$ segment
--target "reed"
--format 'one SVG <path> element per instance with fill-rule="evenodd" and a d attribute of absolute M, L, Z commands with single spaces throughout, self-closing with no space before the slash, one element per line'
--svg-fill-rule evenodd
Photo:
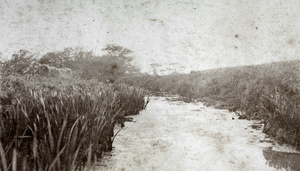
<path fill-rule="evenodd" d="M 33 79 L 26 79 L 22 76 L 17 76 L 16 82 L 10 82 L 13 86 L 17 81 L 19 86 L 16 88 L 11 87 L 10 99 L 15 102 L 8 106 L 4 113 L 1 114 L 0 138 L 0 152 L 1 162 L 0 169 L 5 170 L 47 170 L 51 171 L 58 170 L 64 171 L 77 170 L 83 170 L 86 166 L 91 169 L 93 162 L 101 159 L 103 151 L 110 151 L 112 147 L 114 133 L 113 128 L 119 122 L 124 122 L 124 116 L 129 115 L 136 114 L 145 107 L 145 91 L 132 87 L 124 85 L 110 85 L 101 83 L 93 80 L 89 81 L 74 80 L 56 81 L 62 83 L 52 86 L 47 78 L 40 78 L 38 83 Z"/>

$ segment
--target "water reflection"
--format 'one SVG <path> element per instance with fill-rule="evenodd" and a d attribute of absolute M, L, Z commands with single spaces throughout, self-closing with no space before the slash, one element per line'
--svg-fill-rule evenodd
<path fill-rule="evenodd" d="M 286 169 L 292 171 L 299 171 L 300 169 L 300 154 L 298 153 L 276 152 L 278 151 L 272 151 L 272 147 L 268 147 L 263 150 L 263 154 L 269 165 L 270 166 L 279 169 Z"/>

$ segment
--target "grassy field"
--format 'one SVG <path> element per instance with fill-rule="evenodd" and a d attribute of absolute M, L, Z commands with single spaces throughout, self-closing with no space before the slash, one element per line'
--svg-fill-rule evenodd
<path fill-rule="evenodd" d="M 108 78 L 97 78 L 83 79 L 83 75 L 78 76 L 79 70 L 74 70 L 61 66 L 61 67 L 53 65 L 49 62 L 42 62 L 24 51 L 20 51 L 20 53 L 13 56 L 11 60 L 6 61 L 2 66 L 2 81 L 1 86 L 3 95 L 1 95 L 0 148 L 0 170 L 6 171 L 9 170 L 29 170 L 58 170 L 62 171 L 81 170 L 91 168 L 93 163 L 101 159 L 102 153 L 107 151 L 111 151 L 114 137 L 114 127 L 117 123 L 124 127 L 124 117 L 128 115 L 134 115 L 146 107 L 145 92 L 144 90 L 123 84 L 102 83 L 100 79 L 104 80 Z M 64 64 L 62 62 L 50 61 L 56 63 Z M 113 79 L 113 73 L 109 76 Z M 62 56 L 57 55 L 58 59 Z M 78 72 L 74 75 L 72 72 Z"/>
<path fill-rule="evenodd" d="M 300 149 L 300 71 L 300 60 L 296 61 L 282 62 L 252 66 L 247 66 L 228 68 L 217 69 L 195 72 L 188 74 L 174 74 L 163 76 L 155 76 L 147 75 L 121 80 L 127 84 L 136 85 L 149 90 L 154 93 L 161 92 L 159 93 L 177 94 L 181 96 L 183 100 L 188 101 L 195 99 L 202 101 L 207 105 L 230 110 L 239 114 L 240 118 L 255 119 L 261 119 L 264 123 L 264 132 L 276 138 L 281 143 L 287 143 L 296 146 Z"/>

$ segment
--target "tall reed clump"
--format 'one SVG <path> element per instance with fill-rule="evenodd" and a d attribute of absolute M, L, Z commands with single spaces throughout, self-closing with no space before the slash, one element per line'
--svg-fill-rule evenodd
<path fill-rule="evenodd" d="M 130 115 L 134 115 L 138 114 L 141 110 L 145 109 L 146 106 L 149 101 L 149 97 L 146 101 L 145 97 L 147 93 L 145 90 L 131 86 L 130 86 L 123 84 L 117 84 L 113 86 L 115 91 L 119 92 L 119 94 L 118 99 L 123 102 L 122 103 L 124 106 L 124 115 L 126 116 Z M 133 95 L 134 93 L 134 97 Z"/>
<path fill-rule="evenodd" d="M 131 114 L 136 114 L 146 106 L 144 100 L 145 92 L 139 89 L 122 85 L 109 85 L 93 81 L 89 81 L 85 82 L 76 80 L 70 83 L 70 80 L 63 85 L 57 85 L 57 87 L 47 86 L 47 83 L 38 83 L 31 85 L 30 80 L 26 80 L 28 84 L 24 84 L 22 91 L 15 92 L 9 96 L 13 102 L 1 115 L 0 132 L 0 154 L 1 162 L 0 166 L 1 170 L 54 170 L 64 171 L 79 170 L 86 168 L 90 168 L 93 162 L 100 158 L 103 151 L 110 151 L 112 148 L 112 142 L 114 134 L 113 129 L 118 118 Z M 130 105 L 125 99 L 130 98 Z M 40 79 L 47 80 L 45 77 Z"/>
<path fill-rule="evenodd" d="M 261 81 L 264 87 L 259 91 L 261 95 L 259 99 L 258 98 L 259 104 L 259 114 L 263 117 L 265 126 L 263 131 L 275 137 L 280 142 L 284 143 L 288 143 L 300 148 L 300 82 L 300 65 L 296 63 L 297 64 L 288 64 L 284 65 L 276 72 L 277 68 L 271 69 L 269 71 L 264 77 Z"/>

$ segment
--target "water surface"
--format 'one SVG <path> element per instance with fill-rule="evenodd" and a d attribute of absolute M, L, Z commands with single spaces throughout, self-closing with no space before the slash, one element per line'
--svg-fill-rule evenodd
<path fill-rule="evenodd" d="M 197 171 L 201 170 L 206 171 L 261 171 L 286 170 L 286 168 L 296 169 L 299 168 L 294 159 L 299 155 L 293 155 L 288 157 L 268 150 L 277 144 L 273 142 L 268 142 L 266 137 L 262 132 L 261 127 L 256 121 L 238 120 L 236 115 L 225 110 L 214 109 L 209 107 L 205 107 L 202 103 L 187 103 L 180 101 L 168 100 L 163 97 L 152 97 L 147 109 L 142 111 L 139 115 L 133 116 L 134 122 L 128 122 L 121 132 L 120 131 L 114 142 L 114 149 L 110 156 L 104 157 L 97 169 L 99 170 L 117 170 L 139 171 L 143 170 L 174 171 Z"/>

